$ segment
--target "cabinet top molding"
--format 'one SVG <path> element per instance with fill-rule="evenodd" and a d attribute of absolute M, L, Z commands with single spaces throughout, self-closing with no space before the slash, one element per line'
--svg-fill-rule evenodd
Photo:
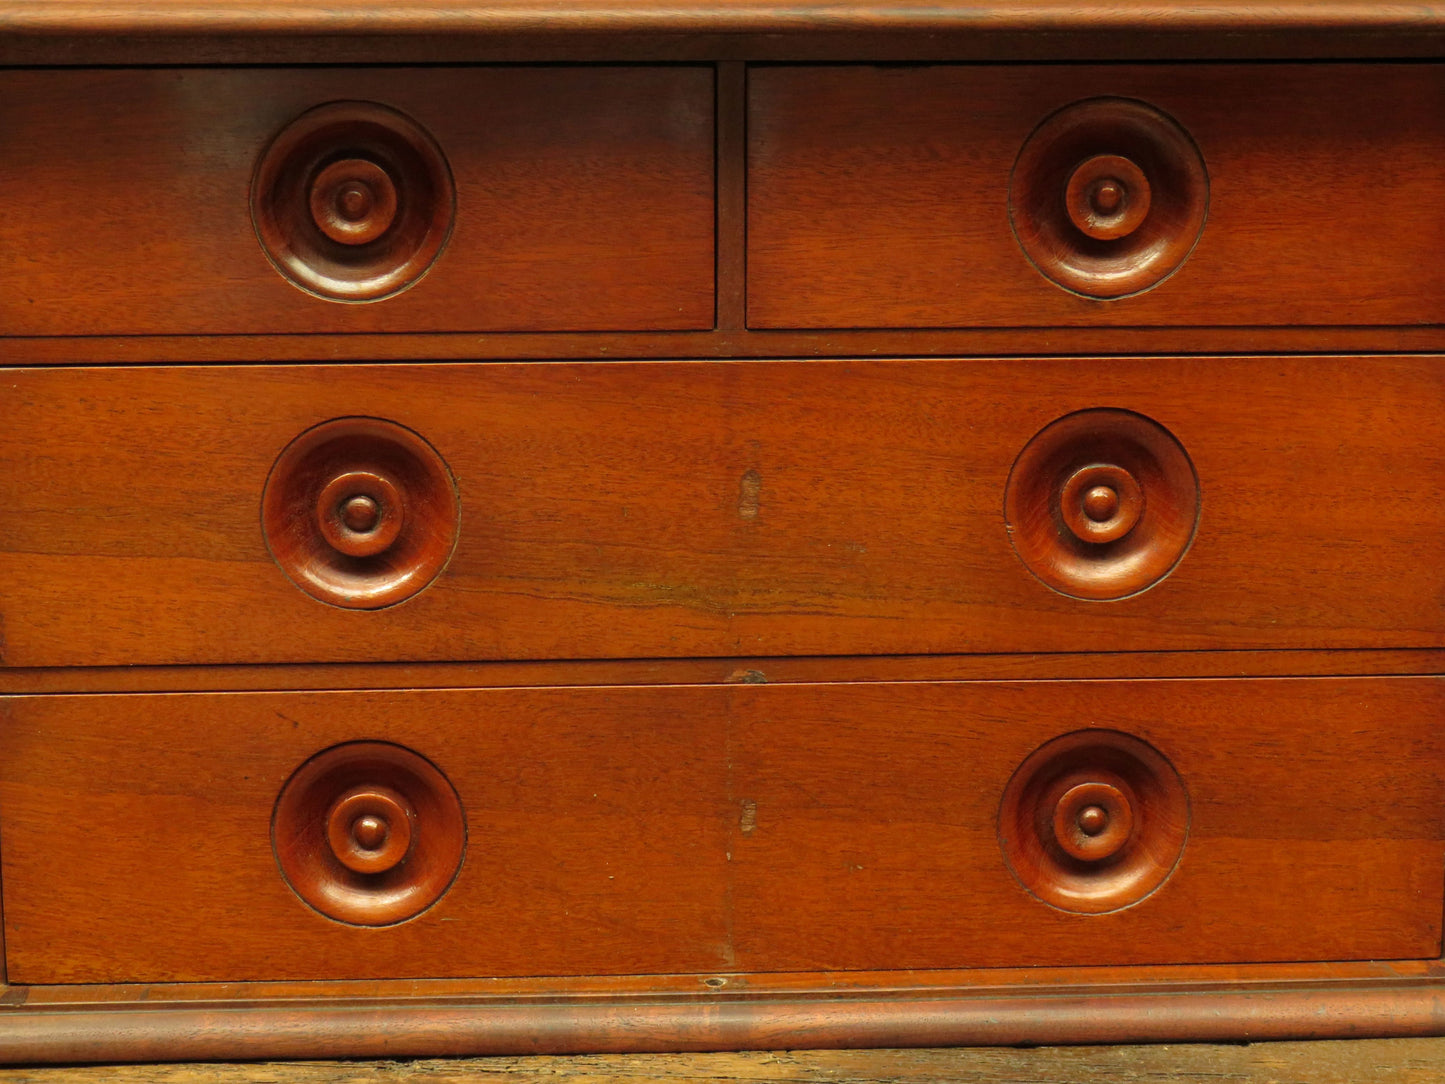
<path fill-rule="evenodd" d="M 1323 1 L 1198 3 L 1120 0 L 1108 3 L 1060 3 L 1049 0 L 921 0 L 876 0 L 854 3 L 825 0 L 605 0 L 475 0 L 468 2 L 425 0 L 340 0 L 332 3 L 223 0 L 0 0 L 0 34 L 89 35 L 279 34 L 283 35 L 420 34 L 672 33 L 785 34 L 816 32 L 1030 33 L 1107 32 L 1275 33 L 1297 31 L 1353 31 L 1389 35 L 1445 31 L 1445 5 Z"/>

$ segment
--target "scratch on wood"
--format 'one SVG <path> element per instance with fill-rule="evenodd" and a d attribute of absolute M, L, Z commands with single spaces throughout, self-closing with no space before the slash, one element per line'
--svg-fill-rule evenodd
<path fill-rule="evenodd" d="M 738 508 L 739 516 L 744 519 L 756 519 L 759 513 L 760 501 L 761 479 L 760 472 L 755 469 L 749 469 L 742 475 Z"/>
<path fill-rule="evenodd" d="M 757 806 L 755 801 L 743 800 L 740 821 L 740 829 L 743 835 L 748 835 L 755 831 L 757 826 Z"/>

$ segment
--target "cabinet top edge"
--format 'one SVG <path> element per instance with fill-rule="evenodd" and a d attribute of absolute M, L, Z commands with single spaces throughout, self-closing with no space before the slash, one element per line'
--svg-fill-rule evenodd
<path fill-rule="evenodd" d="M 433 34 L 494 35 L 572 33 L 798 34 L 823 33 L 962 33 L 970 35 L 1091 32 L 1134 33 L 1228 33 L 1333 32 L 1401 35 L 1445 30 L 1445 4 L 1401 4 L 1331 0 L 1237 0 L 1212 4 L 1139 0 L 1067 4 L 1049 0 L 873 0 L 869 3 L 817 0 L 571 0 L 563 6 L 548 0 L 351 0 L 279 2 L 275 0 L 0 0 L 0 35 L 328 35 Z"/>

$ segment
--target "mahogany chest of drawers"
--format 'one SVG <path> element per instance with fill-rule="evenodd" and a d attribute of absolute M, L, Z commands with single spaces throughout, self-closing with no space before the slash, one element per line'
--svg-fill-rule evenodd
<path fill-rule="evenodd" d="M 1445 796 L 1445 260 L 1445 7 L 1334 4 L 827 7 L 49 2 L 0 2 L 0 567 L 0 1059 L 18 1061 L 1386 1035 L 1444 1032 Z"/>

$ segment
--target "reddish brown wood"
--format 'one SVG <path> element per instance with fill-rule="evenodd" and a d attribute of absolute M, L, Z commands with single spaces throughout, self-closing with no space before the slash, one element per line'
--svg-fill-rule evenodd
<path fill-rule="evenodd" d="M 1131 735 L 1104 729 L 1085 729 L 1056 737 L 1033 752 L 1016 770 L 1004 790 L 998 817 L 999 840 L 1010 869 L 1027 891 L 1061 911 L 1100 915 L 1136 904 L 1158 889 L 1176 869 L 1190 831 L 1190 802 L 1175 768 L 1153 747 Z"/>
<path fill-rule="evenodd" d="M 271 838 L 282 873 L 295 893 L 328 918 L 360 926 L 386 926 L 413 919 L 437 902 L 452 885 L 463 862 L 467 841 L 465 816 L 456 793 L 444 775 L 426 758 L 393 743 L 356 741 L 337 744 L 307 760 L 283 786 L 271 820 Z"/>
<path fill-rule="evenodd" d="M 1208 211 L 1209 187 L 1206 165 L 1191 137 L 1170 117 L 1135 99 L 1095 97 L 1067 105 L 1043 121 L 1026 139 L 1009 177 L 1009 220 L 1020 245 L 1038 270 L 1061 287 L 1090 298 L 1114 299 L 1156 287 L 1183 264 L 1199 240 Z"/>
<path fill-rule="evenodd" d="M 253 222 L 267 255 L 281 272 L 303 289 L 340 301 L 369 301 L 384 298 L 410 286 L 431 267 L 451 234 L 456 207 L 451 171 L 444 153 L 431 136 L 409 117 L 370 102 L 332 102 L 312 108 L 282 129 L 262 154 L 250 186 Z"/>
<path fill-rule="evenodd" d="M 916 1045 L 1219 1041 L 1319 1038 L 1336 1034 L 1330 1023 L 1344 1019 L 1361 1021 L 1351 1034 L 1358 1038 L 1439 1035 L 1445 1011 L 1440 981 L 1383 981 L 1372 986 L 1313 989 L 1285 984 L 1207 991 L 1185 986 L 1100 993 L 1090 988 L 941 991 L 936 997 L 828 997 L 824 988 L 802 998 L 616 1001 L 598 998 L 535 1002 L 407 1002 L 271 1005 L 222 1002 L 195 1008 L 142 1004 L 73 1011 L 20 1008 L 0 1032 L 0 1058 L 14 1062 L 139 1061 L 172 1059 L 370 1057 L 687 1050 L 876 1047 Z"/>
<path fill-rule="evenodd" d="M 8 772 L 0 793 L 5 839 L 7 949 L 12 980 L 41 981 L 600 974 L 698 971 L 731 968 L 722 898 L 728 820 L 721 732 L 705 726 L 706 708 L 728 690 L 653 689 L 643 699 L 621 690 L 490 692 L 455 691 L 9 700 L 3 702 Z M 437 902 L 412 920 L 379 929 L 326 918 L 296 896 L 279 869 L 271 840 L 273 809 L 289 777 L 315 753 L 360 738 L 402 745 L 427 759 L 455 789 L 466 815 L 468 844 L 461 872 Z M 381 782 L 403 792 L 419 813 L 418 842 L 429 830 L 415 786 L 363 774 L 341 787 Z"/>
<path fill-rule="evenodd" d="M 457 543 L 459 510 L 456 484 L 445 462 L 423 437 L 395 423 L 376 418 L 356 417 L 331 420 L 309 429 L 287 445 L 268 474 L 260 505 L 267 547 L 277 564 L 298 587 L 320 601 L 347 608 L 374 609 L 398 603 L 426 588 L 449 562 Z"/>
<path fill-rule="evenodd" d="M 0 197 L 12 207 L 0 225 L 0 325 L 7 334 L 76 334 L 698 329 L 713 327 L 713 181 L 712 72 L 700 66 L 600 67 L 12 71 L 0 73 L 0 126 L 7 134 L 7 167 L 0 179 Z M 275 270 L 257 239 L 248 199 L 256 163 L 276 134 L 309 109 L 328 102 L 359 100 L 398 110 L 428 132 L 450 165 L 456 188 L 456 222 L 446 249 L 419 284 L 382 302 L 348 306 L 308 295 Z M 96 161 L 125 184 L 95 184 Z"/>
<path fill-rule="evenodd" d="M 301 690 L 432 687 L 441 688 L 741 683 L 764 684 L 828 681 L 1029 680 L 1208 677 L 1416 675 L 1445 673 L 1445 651 L 1438 650 L 1252 651 L 934 655 L 925 656 L 799 657 L 439 663 L 93 667 L 0 669 L 0 694 Z"/>
<path fill-rule="evenodd" d="M 717 329 L 734 332 L 746 328 L 746 260 L 747 200 L 746 181 L 747 65 L 736 62 L 724 62 L 717 66 L 716 102 L 717 156 Z"/>
<path fill-rule="evenodd" d="M 1072 356 L 1173 354 L 1191 356 L 1203 354 L 1445 352 L 1445 326 L 1388 327 L 1126 328 L 929 329 L 798 331 L 723 330 L 707 332 L 458 334 L 55 337 L 5 339 L 5 360 L 16 365 L 82 365 L 174 362 L 186 364 L 264 361 L 365 362 L 431 360 L 563 360 L 776 358 Z"/>
<path fill-rule="evenodd" d="M 840 9 L 818 0 L 781 6 L 761 0 L 725 3 L 712 0 L 616 7 L 597 0 L 573 0 L 562 13 L 538 0 L 388 3 L 384 0 L 346 0 L 342 3 L 290 3 L 281 8 L 248 0 L 170 0 L 158 4 L 129 0 L 86 0 L 57 4 L 50 0 L 9 0 L 0 7 L 0 24 L 13 32 L 116 35 L 193 33 L 250 34 L 400 33 L 471 34 L 526 33 L 550 25 L 555 32 L 600 31 L 619 34 L 653 31 L 704 33 L 751 31 L 760 33 L 875 32 L 895 29 L 938 32 L 955 29 L 961 21 L 981 31 L 1076 32 L 1103 28 L 1201 33 L 1333 29 L 1414 33 L 1445 29 L 1445 13 L 1432 4 L 1369 3 L 1358 0 L 1240 0 L 1218 4 L 1149 0 L 1061 4 L 1053 0 L 992 0 L 914 5 L 860 4 Z"/>
<path fill-rule="evenodd" d="M 366 693 L 17 698 L 6 702 L 7 755 L 0 767 L 10 975 L 22 982 L 128 981 L 804 970 L 1428 957 L 1440 954 L 1442 840 L 1435 811 L 1441 799 L 1440 681 L 1415 679 L 1200 682 L 734 686 Z M 435 763 L 455 787 L 469 821 L 468 857 L 453 887 L 417 919 L 377 930 L 325 920 L 291 894 L 270 853 L 271 806 L 297 762 L 356 733 L 359 718 L 377 740 L 402 742 Z M 1044 742 L 1087 725 L 1099 703 L 1110 705 L 1110 727 L 1150 744 L 1175 767 L 1190 797 L 1190 834 L 1177 870 L 1145 900 L 1108 914 L 1068 914 L 1031 897 L 1012 876 L 997 841 L 999 804 L 1009 774 Z"/>
<path fill-rule="evenodd" d="M 764 67 L 752 70 L 749 85 L 749 321 L 754 328 L 842 328 L 1334 324 L 1439 323 L 1445 314 L 1445 272 L 1431 266 L 1430 239 L 1445 228 L 1445 182 L 1432 164 L 1430 149 L 1445 138 L 1445 120 L 1431 105 L 1445 85 L 1445 69 L 1435 65 L 1341 65 Z M 1138 296 L 1103 302 L 1072 295 L 1039 273 L 1019 248 L 1009 221 L 1010 173 L 1032 131 L 1051 114 L 1076 102 L 1099 97 L 1137 99 L 1175 119 L 1196 142 L 1209 174 L 1208 223 L 1188 260 L 1166 282 Z M 1370 183 L 1370 226 L 1340 212 L 1339 194 L 1363 161 L 1379 162 Z M 1070 146 L 1076 161 L 1103 152 L 1143 158 L 1140 144 L 1101 136 Z M 1202 210 L 1189 185 L 1170 185 L 1168 198 L 1155 192 L 1156 214 Z M 1039 198 L 1054 190 L 1062 216 L 1065 177 L 1045 175 Z M 1160 233 L 1187 249 L 1193 232 L 1183 223 Z M 1126 260 L 1120 272 L 1134 289 L 1133 264 Z M 1036 207 L 1023 218 L 1036 227 L 1044 212 Z"/>
<path fill-rule="evenodd" d="M 1199 481 L 1186 450 L 1158 423 L 1137 413 L 1108 408 L 1074 412 L 1048 425 L 1027 444 L 1013 466 L 1005 492 L 1005 518 L 1013 547 L 1026 566 L 1044 583 L 1063 594 L 1084 599 L 1118 599 L 1149 589 L 1167 576 L 1184 557 L 1197 532 L 1201 500 Z"/>
<path fill-rule="evenodd" d="M 637 657 L 1445 646 L 1445 509 L 1434 493 L 1445 459 L 1435 420 L 1442 409 L 1438 359 L 1382 357 L 674 364 L 176 368 L 13 371 L 0 389 L 0 506 L 8 512 L 0 548 L 6 663 L 13 666 Z M 419 433 L 451 466 L 462 500 L 458 547 L 446 571 L 405 605 L 366 613 L 329 606 L 298 592 L 269 556 L 259 523 L 262 488 L 276 456 L 301 432 L 332 417 L 385 416 Z M 1118 603 L 1070 599 L 1041 584 L 1012 550 L 1003 513 L 1007 477 L 1020 452 L 1045 425 L 1078 409 L 1105 406 L 1137 412 L 1163 425 L 1188 451 L 1200 479 L 1200 527 L 1185 559 L 1156 587 Z"/>

